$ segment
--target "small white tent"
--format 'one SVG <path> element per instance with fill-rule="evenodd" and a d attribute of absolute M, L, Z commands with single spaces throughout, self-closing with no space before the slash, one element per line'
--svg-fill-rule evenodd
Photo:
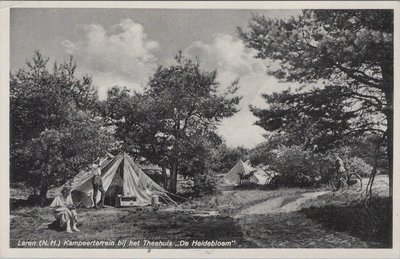
<path fill-rule="evenodd" d="M 230 185 L 239 185 L 241 177 L 242 177 L 251 173 L 252 172 L 252 168 L 241 160 L 239 160 L 231 170 L 224 176 L 224 180 L 225 184 Z"/>
<path fill-rule="evenodd" d="M 134 162 L 132 158 L 127 153 L 121 153 L 114 157 L 110 157 L 102 161 L 100 167 L 103 184 L 103 188 L 106 193 L 106 198 L 114 199 L 119 193 L 123 196 L 135 197 L 134 205 L 139 206 L 143 206 L 151 204 L 151 199 L 153 195 L 164 197 L 167 197 L 166 191 L 145 174 Z M 86 207 L 93 207 L 93 192 L 92 181 L 93 174 L 90 172 L 82 172 L 76 176 L 71 184 L 72 190 L 72 198 L 75 204 L 79 202 Z M 99 202 L 101 198 L 101 193 L 99 192 L 96 198 L 96 202 Z"/>
<path fill-rule="evenodd" d="M 264 185 L 269 183 L 271 179 L 271 176 L 267 174 L 264 170 L 260 169 L 256 169 L 258 170 L 254 172 L 253 177 L 256 183 L 260 185 Z"/>
<path fill-rule="evenodd" d="M 229 186 L 236 186 L 240 184 L 241 183 L 241 179 L 243 179 L 247 178 L 247 181 L 258 184 L 263 185 L 268 183 L 270 179 L 270 176 L 261 169 L 256 169 L 251 167 L 251 166 L 248 162 L 244 163 L 241 159 L 235 165 L 224 177 L 224 183 Z"/>

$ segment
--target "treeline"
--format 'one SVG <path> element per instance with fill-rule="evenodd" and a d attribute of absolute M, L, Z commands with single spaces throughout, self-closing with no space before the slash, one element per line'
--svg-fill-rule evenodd
<path fill-rule="evenodd" d="M 268 108 L 249 107 L 257 119 L 256 124 L 266 130 L 266 142 L 242 155 L 249 158 L 253 166 L 260 165 L 279 173 L 273 183 L 279 186 L 307 186 L 326 182 L 332 173 L 334 152 L 343 158 L 349 172 L 355 172 L 363 176 L 372 175 L 387 173 L 389 177 L 389 191 L 392 196 L 393 184 L 393 22 L 393 10 L 303 10 L 301 15 L 284 20 L 280 19 L 271 19 L 254 14 L 251 18 L 247 29 L 238 28 L 238 34 L 248 47 L 256 50 L 256 57 L 275 64 L 269 68 L 269 73 L 284 82 L 296 82 L 301 85 L 296 89 L 287 89 L 270 94 L 262 94 Z"/>
<path fill-rule="evenodd" d="M 240 97 L 235 95 L 238 81 L 234 81 L 230 86 L 221 86 L 216 80 L 216 71 L 204 71 L 200 69 L 200 64 L 185 57 L 180 53 L 176 56 L 176 64 L 167 67 L 159 66 L 142 93 L 131 91 L 123 87 L 114 87 L 108 91 L 106 100 L 100 101 L 89 76 L 79 77 L 75 75 L 76 65 L 73 60 L 59 65 L 55 63 L 50 70 L 47 58 L 36 52 L 32 60 L 28 62 L 26 67 L 11 75 L 10 85 L 11 121 L 11 183 L 23 182 L 44 200 L 50 187 L 60 185 L 77 174 L 99 158 L 106 156 L 106 152 L 119 152 L 123 150 L 135 157 L 160 166 L 165 176 L 165 187 L 172 192 L 176 192 L 178 174 L 194 178 L 197 186 L 204 182 L 204 175 L 208 175 L 214 168 L 216 153 L 223 144 L 222 139 L 216 133 L 217 124 L 224 118 L 232 116 L 236 112 Z"/>
<path fill-rule="evenodd" d="M 100 116 L 97 94 L 90 77 L 84 77 L 78 78 L 75 74 L 76 66 L 72 60 L 61 64 L 54 63 L 52 70 L 48 69 L 48 59 L 44 57 L 37 51 L 33 58 L 27 64 L 26 68 L 19 70 L 10 76 L 10 175 L 11 183 L 23 182 L 27 187 L 32 187 L 35 194 L 39 192 L 43 203 L 49 188 L 63 183 L 74 176 L 80 171 L 85 168 L 106 150 L 111 149 L 114 142 L 112 135 L 104 125 L 104 119 Z"/>
<path fill-rule="evenodd" d="M 235 114 L 240 100 L 236 93 L 239 81 L 235 80 L 230 86 L 221 86 L 216 79 L 218 71 L 202 71 L 199 63 L 178 54 L 174 66 L 159 66 L 142 92 L 134 92 L 122 87 L 114 87 L 108 91 L 106 100 L 100 102 L 90 76 L 79 77 L 75 74 L 76 66 L 72 59 L 68 62 L 50 66 L 47 59 L 37 52 L 27 66 L 10 74 L 11 182 L 23 182 L 30 186 L 44 198 L 49 188 L 60 184 L 71 178 L 106 152 L 124 150 L 134 157 L 142 158 L 161 167 L 165 178 L 165 188 L 176 193 L 178 174 L 193 178 L 196 192 L 212 190 L 215 185 L 215 174 L 227 172 L 239 158 L 248 157 L 254 166 L 260 165 L 280 174 L 279 186 L 306 186 L 329 175 L 329 162 L 334 152 L 341 155 L 350 171 L 357 171 L 361 174 L 386 172 L 389 176 L 390 193 L 392 192 L 393 122 L 393 10 L 305 10 L 301 15 L 287 20 L 271 19 L 255 15 L 250 19 L 248 30 L 238 28 L 238 34 L 248 47 L 257 50 L 257 57 L 276 64 L 270 74 L 283 81 L 301 83 L 301 88 L 263 95 L 268 108 L 249 107 L 257 119 L 256 125 L 266 129 L 266 142 L 251 150 L 227 148 L 216 130 L 222 120 Z"/>
<path fill-rule="evenodd" d="M 298 89 L 286 90 L 276 93 L 262 95 L 269 107 L 264 109 L 251 107 L 252 112 L 258 119 L 256 124 L 268 131 L 281 134 L 281 143 L 290 148 L 297 145 L 299 151 L 284 151 L 290 153 L 309 152 L 322 154 L 351 145 L 355 141 L 365 142 L 369 149 L 368 136 L 376 143 L 373 149 L 374 158 L 365 158 L 373 168 L 371 172 L 375 175 L 383 163 L 388 168 L 390 196 L 393 189 L 393 172 L 392 168 L 393 148 L 393 10 L 304 10 L 301 15 L 286 20 L 272 19 L 256 15 L 250 19 L 248 29 L 237 28 L 239 35 L 248 47 L 256 50 L 258 58 L 267 60 L 276 64 L 277 69 L 271 69 L 270 74 L 285 82 L 297 82 L 302 85 Z M 387 156 L 382 163 L 382 154 Z"/>
<path fill-rule="evenodd" d="M 343 159 L 345 166 L 349 173 L 356 173 L 362 177 L 370 177 L 377 159 L 376 169 L 378 174 L 388 174 L 388 167 L 385 149 L 381 147 L 381 151 L 376 158 L 375 149 L 380 140 L 378 135 L 369 135 L 357 138 L 354 138 L 345 145 L 339 146 L 324 152 L 319 152 L 315 150 L 308 150 L 300 145 L 293 145 L 285 144 L 284 137 L 280 134 L 273 134 L 264 142 L 251 149 L 240 148 L 228 149 L 222 157 L 232 165 L 239 159 L 250 162 L 252 166 L 262 168 L 269 174 L 274 176 L 266 187 L 269 189 L 280 187 L 308 187 L 324 185 L 328 184 L 335 172 L 335 153 Z M 227 172 L 230 168 L 225 167 L 221 172 Z"/>
<path fill-rule="evenodd" d="M 270 74 L 284 82 L 296 82 L 301 85 L 296 89 L 287 89 L 270 94 L 262 94 L 268 108 L 249 107 L 257 119 L 255 124 L 266 130 L 266 141 L 253 149 L 243 152 L 242 159 L 251 161 L 253 166 L 261 166 L 278 173 L 272 183 L 278 186 L 308 186 L 326 182 L 332 174 L 334 153 L 342 157 L 349 172 L 354 172 L 366 176 L 382 173 L 388 174 L 390 196 L 393 188 L 393 10 L 303 10 L 301 15 L 284 20 L 280 19 L 269 19 L 264 16 L 252 15 L 247 29 L 238 28 L 238 34 L 248 47 L 256 50 L 256 57 L 274 64 L 269 70 Z"/>

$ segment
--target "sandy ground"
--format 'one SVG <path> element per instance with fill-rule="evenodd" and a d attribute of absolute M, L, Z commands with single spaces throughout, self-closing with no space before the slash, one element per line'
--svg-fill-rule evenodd
<path fill-rule="evenodd" d="M 262 247 L 279 248 L 314 247 L 327 248 L 331 247 L 354 248 L 380 247 L 381 244 L 350 235 L 349 233 L 336 231 L 325 228 L 320 224 L 308 218 L 303 214 L 298 211 L 311 207 L 323 207 L 329 205 L 341 205 L 359 199 L 363 192 L 356 188 L 352 188 L 334 192 L 331 190 L 311 190 L 307 192 L 299 193 L 282 193 L 277 197 L 272 195 L 265 200 L 239 210 L 232 216 L 240 227 L 245 239 Z M 379 196 L 388 196 L 387 186 L 388 180 L 386 176 L 378 176 L 375 182 L 374 193 Z M 366 187 L 368 179 L 363 179 L 363 186 Z"/>
<path fill-rule="evenodd" d="M 363 181 L 363 189 L 361 192 L 358 188 L 346 188 L 337 192 L 333 192 L 332 190 L 314 190 L 303 193 L 282 193 L 279 197 L 271 198 L 239 211 L 234 216 L 235 219 L 244 215 L 262 214 L 275 213 L 284 213 L 298 211 L 304 208 L 307 208 L 311 206 L 322 206 L 330 204 L 327 200 L 333 200 L 333 197 L 341 196 L 345 196 L 347 195 L 354 198 L 363 194 L 369 180 L 365 178 Z M 379 196 L 388 196 L 388 180 L 387 176 L 377 176 L 374 185 L 374 193 Z M 318 198 L 321 196 L 325 196 L 322 203 L 318 203 Z M 326 198 L 331 196 L 331 199 L 326 199 Z"/>
<path fill-rule="evenodd" d="M 245 215 L 259 214 L 276 213 L 287 212 L 291 212 L 299 210 L 305 207 L 301 205 L 307 204 L 310 200 L 315 199 L 320 196 L 331 191 L 320 191 L 318 192 L 310 192 L 301 194 L 297 197 L 295 197 L 295 200 L 286 204 L 282 204 L 285 200 L 293 196 L 284 196 L 276 198 L 273 198 L 250 207 L 238 212 L 234 217 L 236 218 Z"/>

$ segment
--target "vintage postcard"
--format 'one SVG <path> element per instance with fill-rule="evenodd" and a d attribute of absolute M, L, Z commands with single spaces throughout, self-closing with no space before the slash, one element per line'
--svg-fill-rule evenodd
<path fill-rule="evenodd" d="M 0 257 L 5 258 L 316 258 L 400 258 L 399 243 L 399 143 L 398 88 L 399 76 L 399 2 L 295 2 L 139 1 L 107 2 L 13 2 L 2 1 L 0 5 L 1 83 L 1 236 Z"/>

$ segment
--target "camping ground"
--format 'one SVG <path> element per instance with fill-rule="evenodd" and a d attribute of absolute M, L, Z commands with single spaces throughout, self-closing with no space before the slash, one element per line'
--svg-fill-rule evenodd
<path fill-rule="evenodd" d="M 390 8 L 378 4 L 371 9 L 360 2 L 359 9 L 317 9 L 310 4 L 309 9 L 270 9 L 261 2 L 253 8 L 245 4 L 234 8 L 221 2 L 217 8 L 194 8 L 183 1 L 181 7 L 160 8 L 132 4 L 129 8 L 52 8 L 10 8 L 10 70 L 4 78 L 9 78 L 9 101 L 4 103 L 4 111 L 9 111 L 4 154 L 8 154 L 6 185 L 10 186 L 9 245 L 13 248 L 227 248 L 392 248 L 392 227 L 400 215 L 391 208 L 397 194 L 394 160 L 396 132 L 394 126 L 394 27 L 398 6 Z M 79 215 L 76 222 L 74 207 Z"/>
<path fill-rule="evenodd" d="M 221 190 L 218 194 L 181 203 L 179 207 L 173 206 L 162 206 L 155 212 L 151 207 L 131 208 L 78 209 L 81 232 L 71 234 L 48 229 L 47 225 L 53 221 L 52 209 L 45 207 L 27 207 L 17 203 L 23 196 L 23 191 L 12 189 L 11 214 L 10 220 L 11 228 L 11 247 L 24 247 L 20 240 L 34 241 L 47 240 L 58 240 L 64 248 L 73 248 L 80 247 L 76 241 L 100 240 L 115 241 L 113 245 L 103 247 L 124 248 L 193 248 L 197 244 L 202 248 L 213 247 L 211 243 L 193 243 L 193 241 L 218 241 L 230 248 L 340 248 L 364 248 L 373 247 L 378 248 L 391 246 L 388 233 L 392 227 L 384 219 L 373 224 L 362 218 L 362 209 L 353 203 L 360 198 L 360 192 L 352 189 L 335 192 L 325 188 L 314 189 L 283 188 L 276 190 L 251 190 L 229 189 Z M 391 207 L 387 198 L 387 176 L 377 176 L 374 191 L 377 195 L 376 209 L 371 202 L 369 213 L 380 210 L 381 215 L 390 215 Z M 383 233 L 367 235 L 373 227 L 383 227 Z M 120 240 L 133 241 L 132 246 L 116 246 Z M 183 241 L 188 241 L 188 246 L 178 246 Z M 363 219 L 369 227 L 359 224 Z M 381 213 L 384 209 L 387 213 Z"/>

